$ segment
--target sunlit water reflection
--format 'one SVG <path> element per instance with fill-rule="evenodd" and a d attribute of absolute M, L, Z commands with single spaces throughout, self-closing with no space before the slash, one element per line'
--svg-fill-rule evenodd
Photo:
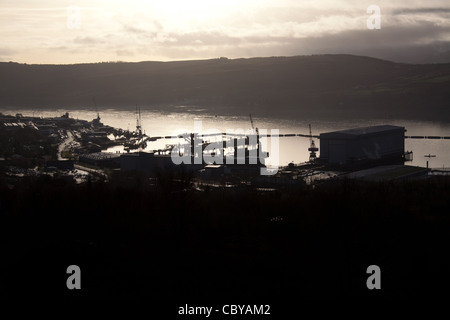
<path fill-rule="evenodd" d="M 312 125 L 313 135 L 331 131 L 365 126 L 385 124 L 404 126 L 407 130 L 406 135 L 422 135 L 450 136 L 450 124 L 424 121 L 381 119 L 366 119 L 342 121 L 323 121 L 315 119 L 287 120 L 260 118 L 255 114 L 253 118 L 255 127 L 268 130 L 278 129 L 280 133 L 309 134 L 308 124 Z M 251 125 L 249 117 L 241 117 L 219 116 L 207 114 L 173 113 L 142 111 L 141 115 L 143 131 L 150 136 L 163 136 L 174 135 L 189 132 L 194 132 L 194 121 L 201 121 L 203 133 L 213 129 L 223 132 L 230 130 L 251 130 Z M 405 139 L 405 149 L 414 151 L 414 159 L 409 164 L 419 166 L 426 166 L 427 158 L 423 157 L 428 154 L 433 154 L 437 157 L 430 160 L 430 167 L 437 168 L 450 167 L 450 140 L 419 140 Z M 308 149 L 310 142 L 308 138 L 296 137 L 284 137 L 279 139 L 279 163 L 283 166 L 291 162 L 300 163 L 307 161 L 309 157 Z M 135 111 L 125 111 L 111 109 L 100 111 L 101 121 L 106 125 L 127 130 L 135 130 L 137 117 Z M 19 114 L 46 117 L 60 116 L 65 113 L 66 109 L 54 110 L 12 109 L 0 109 L 5 114 Z M 84 110 L 70 111 L 70 117 L 86 120 L 91 120 L 97 116 L 96 111 Z M 147 149 L 152 150 L 162 149 L 168 144 L 173 144 L 175 140 L 160 140 L 153 142 L 149 142 Z M 263 148 L 270 152 L 270 141 L 263 139 Z M 123 147 L 119 146 L 108 150 L 114 152 L 123 152 Z M 274 152 L 269 158 L 269 162 L 273 162 Z M 316 145 L 320 145 L 319 139 L 315 139 Z"/>

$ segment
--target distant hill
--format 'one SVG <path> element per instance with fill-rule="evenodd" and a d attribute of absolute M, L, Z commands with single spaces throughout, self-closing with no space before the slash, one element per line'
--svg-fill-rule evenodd
<path fill-rule="evenodd" d="M 258 115 L 283 118 L 322 117 L 348 118 L 389 117 L 416 119 L 432 119 L 450 121 L 450 64 L 402 64 L 367 57 L 347 55 L 319 55 L 313 56 L 278 57 L 241 59 L 221 59 L 169 62 L 108 63 L 66 65 L 30 65 L 14 63 L 0 63 L 0 107 L 61 108 L 93 108 L 93 96 L 100 108 L 134 109 L 136 104 L 145 109 L 176 111 L 178 106 L 196 106 L 210 113 L 244 115 L 250 112 Z"/>

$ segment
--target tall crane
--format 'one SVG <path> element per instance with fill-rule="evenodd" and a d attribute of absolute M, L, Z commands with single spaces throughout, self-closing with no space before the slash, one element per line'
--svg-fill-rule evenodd
<path fill-rule="evenodd" d="M 309 124 L 309 132 L 310 142 L 310 146 L 308 149 L 309 152 L 310 150 L 310 155 L 309 160 L 310 162 L 314 162 L 317 158 L 316 153 L 319 149 L 317 148 L 313 139 L 312 134 L 311 124 Z"/>
<path fill-rule="evenodd" d="M 259 150 L 260 145 L 259 134 L 259 129 L 254 127 L 254 124 L 251 114 L 249 114 L 250 119 L 252 128 L 255 132 L 256 131 L 257 143 L 257 147 Z"/>
<path fill-rule="evenodd" d="M 255 129 L 253 120 L 251 114 L 249 114 L 250 119 L 251 123 L 252 129 L 256 131 L 257 134 L 259 134 L 259 131 L 257 127 L 256 130 Z"/>
<path fill-rule="evenodd" d="M 137 138 L 133 133 L 133 138 L 129 141 L 124 144 L 126 150 L 128 151 L 132 149 L 137 149 L 141 150 L 146 148 L 147 146 L 147 140 L 149 140 L 149 137 L 142 130 L 142 123 L 140 107 L 136 106 L 136 128 Z"/>
<path fill-rule="evenodd" d="M 138 109 L 137 103 L 136 105 L 136 119 L 137 117 L 136 124 L 136 129 L 138 133 L 139 137 L 139 139 L 142 139 L 142 124 L 141 117 L 140 108 Z"/>

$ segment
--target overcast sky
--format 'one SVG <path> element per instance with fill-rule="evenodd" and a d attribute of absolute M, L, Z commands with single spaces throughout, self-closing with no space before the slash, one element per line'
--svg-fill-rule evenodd
<path fill-rule="evenodd" d="M 406 62 L 419 62 L 432 56 L 439 57 L 450 53 L 450 0 L 417 1 L 413 0 L 377 0 L 371 1 L 349 0 L 127 0 L 0 0 L 0 61 L 14 61 L 24 63 L 56 63 L 61 64 L 86 62 L 117 61 L 179 60 L 213 58 L 224 56 L 231 58 L 263 56 L 285 56 L 330 53 L 346 53 L 366 55 Z M 381 8 L 381 29 L 368 30 L 366 21 L 372 15 L 366 11 L 370 4 Z"/>

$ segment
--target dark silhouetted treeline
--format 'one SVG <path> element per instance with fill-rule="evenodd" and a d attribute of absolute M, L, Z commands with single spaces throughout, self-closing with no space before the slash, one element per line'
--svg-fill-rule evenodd
<path fill-rule="evenodd" d="M 150 188 L 144 178 L 134 177 L 125 182 L 73 184 L 63 180 L 42 177 L 26 178 L 12 189 L 5 179 L 0 181 L 0 232 L 1 238 L 0 293 L 3 297 L 62 298 L 144 298 L 148 301 L 202 299 L 277 301 L 287 299 L 376 297 L 409 298 L 446 294 L 450 283 L 448 251 L 450 218 L 450 178 L 438 177 L 419 181 L 372 183 L 347 180 L 324 183 L 313 188 L 305 187 L 264 193 L 248 189 L 209 189 L 204 192 L 183 190 L 169 183 L 160 183 Z M 66 268 L 73 264 L 81 267 L 81 291 L 66 290 Z M 366 287 L 368 265 L 380 265 L 382 290 L 370 291 Z"/>

